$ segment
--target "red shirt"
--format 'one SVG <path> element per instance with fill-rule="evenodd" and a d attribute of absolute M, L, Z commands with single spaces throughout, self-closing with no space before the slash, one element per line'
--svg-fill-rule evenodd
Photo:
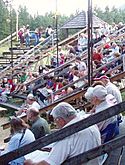
<path fill-rule="evenodd" d="M 93 53 L 93 59 L 94 61 L 98 61 L 101 62 L 102 58 L 102 54 L 98 53 Z"/>

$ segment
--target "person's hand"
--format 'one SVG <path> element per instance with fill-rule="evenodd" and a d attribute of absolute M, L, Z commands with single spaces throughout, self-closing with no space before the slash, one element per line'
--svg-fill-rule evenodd
<path fill-rule="evenodd" d="M 25 161 L 24 164 L 25 165 L 35 165 L 35 163 L 33 163 L 33 161 L 29 159 Z"/>

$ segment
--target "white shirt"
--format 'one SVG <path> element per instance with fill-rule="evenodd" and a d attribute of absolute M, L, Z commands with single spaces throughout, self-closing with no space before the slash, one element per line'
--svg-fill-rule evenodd
<path fill-rule="evenodd" d="M 95 107 L 95 113 L 101 112 L 102 111 L 116 104 L 113 104 L 113 103 L 106 100 L 104 101 Z M 101 131 L 105 129 L 108 125 L 117 120 L 117 118 L 118 117 L 114 116 L 110 118 L 108 118 L 108 119 L 101 122 L 97 124 L 99 128 L 100 131 L 101 129 Z"/>
<path fill-rule="evenodd" d="M 117 45 L 116 47 L 111 49 L 112 50 L 111 54 L 114 55 L 114 53 L 119 53 L 119 47 Z"/>
<path fill-rule="evenodd" d="M 79 71 L 85 71 L 87 67 L 85 62 L 82 61 L 82 62 L 76 64 L 78 68 Z"/>
<path fill-rule="evenodd" d="M 72 135 L 63 139 L 63 140 L 56 142 L 51 151 L 48 157 L 48 158 L 45 159 L 49 164 L 54 165 L 59 165 L 65 161 L 67 159 L 89 150 L 100 145 L 101 145 L 101 140 L 99 131 L 96 125 L 92 126 L 83 130 Z M 95 158 L 97 159 L 92 160 L 87 163 L 83 164 L 86 165 L 100 165 L 99 160 L 99 158 Z M 66 126 L 70 125 L 80 120 L 80 117 L 77 116 L 77 117 L 70 121 Z"/>
<path fill-rule="evenodd" d="M 108 94 L 112 94 L 116 99 L 118 104 L 119 103 L 122 102 L 122 99 L 120 91 L 117 86 L 110 82 L 109 81 L 106 85 L 106 87 Z"/>
<path fill-rule="evenodd" d="M 40 106 L 35 100 L 32 105 L 29 105 L 29 108 L 37 108 L 39 111 L 40 107 Z"/>

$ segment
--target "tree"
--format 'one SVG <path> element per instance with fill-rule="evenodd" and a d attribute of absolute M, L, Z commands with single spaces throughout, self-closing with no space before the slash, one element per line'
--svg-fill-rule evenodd
<path fill-rule="evenodd" d="M 104 13 L 100 8 L 96 7 L 94 9 L 94 13 L 100 18 L 110 24 L 114 23 L 113 22 L 117 24 L 117 23 L 121 22 L 125 23 L 125 10 L 123 9 L 117 9 L 116 7 L 112 7 L 111 11 L 110 11 L 108 6 L 107 5 L 104 11 Z"/>
<path fill-rule="evenodd" d="M 0 40 L 4 38 L 9 35 L 10 31 L 9 28 L 10 30 L 9 26 L 10 27 L 8 24 L 7 20 L 9 19 L 9 12 L 4 2 L 2 1 L 4 0 L 0 0 Z"/>
<path fill-rule="evenodd" d="M 19 15 L 19 27 L 23 27 L 21 26 L 29 24 L 30 26 L 33 20 L 32 16 L 29 14 L 27 9 L 26 6 L 22 7 L 23 6 L 19 6 L 19 11 L 18 9 Z"/>

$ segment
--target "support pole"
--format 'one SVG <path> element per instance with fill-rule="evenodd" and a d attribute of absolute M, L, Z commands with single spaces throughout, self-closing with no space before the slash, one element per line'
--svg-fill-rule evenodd
<path fill-rule="evenodd" d="M 92 54 L 93 50 L 92 41 L 92 0 L 88 0 L 88 86 L 91 86 L 92 84 Z"/>
<path fill-rule="evenodd" d="M 90 55 L 91 53 L 91 85 L 93 82 L 93 59 L 92 61 L 93 57 L 93 43 L 94 45 L 93 40 L 93 18 L 92 5 L 92 0 L 91 0 L 90 5 L 90 18 L 91 28 L 90 26 L 91 32 L 91 36 L 90 34 L 91 40 L 91 50 L 90 48 L 91 52 Z"/>
<path fill-rule="evenodd" d="M 58 40 L 58 16 L 56 14 L 56 44 L 57 56 L 57 68 L 59 65 L 59 58 L 58 47 L 59 49 Z"/>
<path fill-rule="evenodd" d="M 59 60 L 58 47 L 58 7 L 57 0 L 56 1 L 56 46 L 57 50 L 56 48 L 57 52 L 57 68 L 59 65 Z"/>
<path fill-rule="evenodd" d="M 18 19 L 19 15 L 18 10 L 17 8 L 16 15 L 16 38 L 18 42 L 18 31 L 19 21 L 19 17 Z"/>
<path fill-rule="evenodd" d="M 11 51 L 11 65 L 13 69 L 13 49 L 12 51 L 13 46 L 12 35 L 13 32 L 12 27 L 13 23 L 12 22 L 12 5 L 10 3 L 10 28 L 11 38 L 11 42 L 10 40 L 11 44 L 10 43 Z"/>

